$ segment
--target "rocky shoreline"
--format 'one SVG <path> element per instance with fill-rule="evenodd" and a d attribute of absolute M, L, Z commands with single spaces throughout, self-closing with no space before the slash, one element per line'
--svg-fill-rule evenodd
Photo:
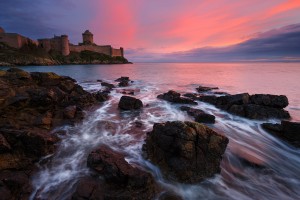
<path fill-rule="evenodd" d="M 109 94 L 113 90 L 123 94 L 118 103 L 118 109 L 128 112 L 144 109 L 144 102 L 132 96 L 138 91 L 126 87 L 131 85 L 132 81 L 127 77 L 122 77 L 116 80 L 117 84 L 98 81 L 104 88 L 94 93 L 87 92 L 70 77 L 60 76 L 54 73 L 28 72 L 15 68 L 11 68 L 6 71 L 0 70 L 0 191 L 1 199 L 28 199 L 32 192 L 31 178 L 38 170 L 36 165 L 43 156 L 55 153 L 60 139 L 59 135 L 64 133 L 55 131 L 56 127 L 67 125 L 72 126 L 84 119 L 86 111 L 90 111 L 99 106 L 110 98 Z M 181 94 L 171 90 L 166 93 L 157 96 L 158 100 L 166 101 L 176 104 L 186 104 L 190 106 L 181 106 L 180 110 L 194 118 L 194 122 L 188 121 L 167 121 L 154 124 L 152 130 L 147 133 L 142 150 L 144 158 L 159 167 L 165 179 L 187 184 L 198 183 L 221 172 L 220 164 L 228 143 L 229 139 L 225 136 L 216 132 L 204 124 L 215 122 L 216 117 L 204 111 L 193 107 L 199 101 L 210 103 L 223 110 L 236 115 L 251 119 L 262 120 L 272 118 L 287 119 L 291 116 L 284 109 L 288 104 L 288 98 L 283 96 L 259 94 L 251 95 L 247 93 L 232 95 L 216 91 L 218 88 L 200 87 L 196 88 L 196 93 Z M 70 199 L 161 199 L 183 199 L 156 183 L 152 174 L 140 166 L 127 163 L 124 153 L 117 151 L 108 146 L 103 145 L 96 148 L 88 154 L 86 166 L 91 170 L 90 174 L 80 178 L 74 189 Z M 280 124 L 262 124 L 264 128 L 294 145 L 300 144 L 299 123 L 284 121 Z M 110 122 L 103 122 L 102 127 L 109 129 L 114 128 Z M 142 127 L 142 123 L 137 121 L 135 126 Z M 33 199 L 39 199 L 38 192 Z"/>

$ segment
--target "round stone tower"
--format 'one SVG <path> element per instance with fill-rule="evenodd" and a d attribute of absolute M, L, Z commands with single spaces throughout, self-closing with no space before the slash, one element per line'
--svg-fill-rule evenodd
<path fill-rule="evenodd" d="M 5 33 L 5 31 L 1 26 L 0 29 L 0 33 Z"/>
<path fill-rule="evenodd" d="M 83 40 L 83 44 L 93 44 L 93 34 L 88 30 L 87 30 L 82 34 Z"/>
<path fill-rule="evenodd" d="M 61 47 L 62 55 L 66 56 L 70 54 L 69 43 L 68 36 L 66 35 L 61 35 Z"/>

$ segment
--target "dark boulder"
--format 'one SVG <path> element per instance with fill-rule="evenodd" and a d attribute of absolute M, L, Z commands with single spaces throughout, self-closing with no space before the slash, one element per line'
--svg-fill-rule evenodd
<path fill-rule="evenodd" d="M 170 179 L 185 183 L 196 183 L 221 171 L 220 167 L 220 163 L 228 142 L 228 138 L 219 134 L 202 124 L 194 122 L 188 122 L 172 121 L 174 122 L 158 123 L 154 124 L 152 131 L 148 133 L 143 149 L 146 153 L 147 158 L 155 164 L 159 166 L 164 176 Z"/>
<path fill-rule="evenodd" d="M 289 105 L 288 101 L 288 98 L 284 95 L 279 95 L 261 94 L 255 94 L 250 96 L 250 100 L 252 104 L 260 105 L 265 106 L 277 108 L 284 108 Z"/>
<path fill-rule="evenodd" d="M 129 86 L 129 81 L 127 81 L 123 80 L 125 81 L 120 81 L 118 84 L 119 87 L 125 87 Z"/>
<path fill-rule="evenodd" d="M 180 93 L 178 93 L 172 90 L 171 90 L 166 93 L 161 94 L 157 96 L 157 98 L 165 100 L 173 103 L 184 104 L 190 104 L 197 105 L 197 102 L 196 102 L 189 98 L 183 97 L 181 97 Z"/>
<path fill-rule="evenodd" d="M 122 96 L 119 102 L 118 107 L 123 110 L 132 110 L 139 109 L 143 107 L 143 105 L 142 101 L 133 97 L 129 96 Z"/>
<path fill-rule="evenodd" d="M 87 165 L 92 169 L 98 174 L 104 178 L 104 188 L 110 188 L 105 191 L 104 196 L 109 197 L 113 199 L 150 199 L 154 198 L 155 192 L 155 183 L 153 178 L 151 174 L 129 164 L 125 159 L 124 155 L 120 153 L 114 151 L 106 146 L 102 146 L 89 154 L 87 161 Z"/>
<path fill-rule="evenodd" d="M 275 136 L 293 145 L 296 147 L 300 148 L 300 124 L 299 122 L 281 121 L 281 124 L 264 123 L 261 125 L 263 129 Z"/>
<path fill-rule="evenodd" d="M 210 87 L 200 86 L 197 88 L 196 89 L 199 93 L 206 92 L 219 89 L 218 87 Z"/>
<path fill-rule="evenodd" d="M 203 110 L 199 109 L 192 108 L 187 106 L 182 106 L 179 108 L 183 111 L 186 111 L 188 115 L 189 115 L 194 117 L 196 122 L 203 123 L 215 123 L 215 116 L 210 114 L 205 113 Z"/>

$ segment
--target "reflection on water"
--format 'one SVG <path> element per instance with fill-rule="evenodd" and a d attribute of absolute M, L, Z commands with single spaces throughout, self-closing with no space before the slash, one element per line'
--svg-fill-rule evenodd
<path fill-rule="evenodd" d="M 75 127 L 61 127 L 68 132 L 63 136 L 58 152 L 51 157 L 51 162 L 41 169 L 33 180 L 35 191 L 32 197 L 36 196 L 42 199 L 63 199 L 68 197 L 78 179 L 89 171 L 86 167 L 86 158 L 89 152 L 95 147 L 105 143 L 119 151 L 126 152 L 127 160 L 150 170 L 155 176 L 157 182 L 178 193 L 185 199 L 260 199 L 299 199 L 300 193 L 300 151 L 270 135 L 260 128 L 261 121 L 249 120 L 231 115 L 212 106 L 201 102 L 195 107 L 200 108 L 216 116 L 216 123 L 209 126 L 218 132 L 227 136 L 230 140 L 222 162 L 222 173 L 196 185 L 185 185 L 166 181 L 162 178 L 158 168 L 143 159 L 141 155 L 141 149 L 146 133 L 152 129 L 153 123 L 169 120 L 192 120 L 187 114 L 179 110 L 178 106 L 156 99 L 156 95 L 169 89 L 174 89 L 184 92 L 191 92 L 199 84 L 218 86 L 221 90 L 233 93 L 241 92 L 258 93 L 284 94 L 288 96 L 290 103 L 289 110 L 294 118 L 300 120 L 300 87 L 298 77 L 300 77 L 300 69 L 299 64 L 274 63 L 268 64 L 256 63 L 254 64 L 148 64 L 93 66 L 66 66 L 44 67 L 25 67 L 30 71 L 52 71 L 73 77 L 80 81 L 82 86 L 89 90 L 96 90 L 101 88 L 100 84 L 94 81 L 98 79 L 113 80 L 121 76 L 130 76 L 136 82 L 130 87 L 141 89 L 137 95 L 144 103 L 149 105 L 139 112 L 121 112 L 116 108 L 121 95 L 113 91 L 112 98 L 80 124 Z M 98 123 L 106 121 L 116 124 L 114 130 L 104 130 Z M 142 121 L 144 125 L 141 129 L 134 126 L 136 120 Z M 278 120 L 268 120 L 274 123 Z"/>

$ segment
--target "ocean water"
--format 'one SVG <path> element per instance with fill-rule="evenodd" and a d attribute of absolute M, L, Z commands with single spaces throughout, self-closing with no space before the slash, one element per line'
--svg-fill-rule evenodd
<path fill-rule="evenodd" d="M 158 168 L 150 163 L 141 156 L 141 148 L 147 132 L 151 130 L 154 123 L 175 120 L 192 120 L 186 113 L 179 110 L 179 106 L 156 99 L 157 95 L 172 89 L 182 93 L 187 92 L 195 92 L 195 88 L 200 85 L 209 86 L 218 86 L 220 90 L 232 94 L 246 92 L 253 94 L 265 93 L 286 95 L 289 100 L 289 105 L 286 109 L 290 112 L 293 121 L 300 121 L 300 63 L 135 63 L 137 64 L 119 65 L 37 66 L 22 67 L 28 71 L 52 71 L 58 74 L 70 76 L 76 79 L 86 90 L 93 91 L 101 89 L 99 79 L 111 82 L 121 76 L 128 76 L 135 82 L 129 87 L 141 90 L 135 95 L 148 105 L 138 112 L 122 112 L 118 110 L 117 105 L 119 100 L 122 95 L 115 90 L 111 93 L 111 98 L 95 111 L 89 113 L 84 121 L 74 127 L 59 127 L 68 133 L 62 136 L 62 140 L 58 148 L 58 152 L 43 159 L 52 161 L 43 166 L 32 180 L 35 190 L 31 198 L 50 199 L 68 199 L 80 177 L 88 174 L 89 170 L 86 166 L 86 156 L 95 148 L 104 144 L 108 145 L 118 151 L 126 152 L 128 162 L 136 164 L 153 173 L 158 184 L 162 185 L 188 200 L 205 199 L 285 199 L 300 199 L 300 150 L 295 148 L 265 132 L 259 125 L 264 122 L 279 122 L 279 120 L 272 119 L 263 121 L 250 120 L 229 114 L 203 102 L 199 102 L 195 108 L 200 108 L 216 116 L 216 123 L 208 126 L 229 138 L 229 143 L 221 164 L 222 172 L 198 184 L 188 185 L 167 181 L 162 177 Z M 104 121 L 108 121 L 116 125 L 116 130 L 103 130 L 99 124 Z M 144 125 L 141 129 L 135 127 L 134 120 L 142 121 Z M 243 159 L 253 162 L 264 167 L 251 167 Z"/>

